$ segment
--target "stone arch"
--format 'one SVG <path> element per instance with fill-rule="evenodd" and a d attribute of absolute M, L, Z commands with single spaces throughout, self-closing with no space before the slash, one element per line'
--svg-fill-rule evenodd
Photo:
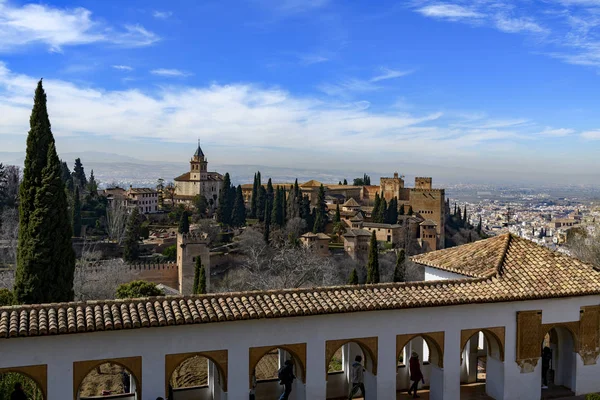
<path fill-rule="evenodd" d="M 430 350 L 430 363 L 436 365 L 440 368 L 443 368 L 444 350 L 444 331 L 440 332 L 421 333 L 413 334 L 409 334 L 397 335 L 396 344 L 396 361 L 399 357 L 401 352 L 410 341 L 418 337 L 423 338 Z"/>
<path fill-rule="evenodd" d="M 221 386 L 224 392 L 227 392 L 228 372 L 228 350 L 220 350 L 218 351 L 196 352 L 172 354 L 165 355 L 165 394 L 168 398 L 168 393 L 169 383 L 173 374 L 177 368 L 179 366 L 185 361 L 193 357 L 199 356 L 206 358 L 214 363 L 222 378 L 222 382 Z"/>
<path fill-rule="evenodd" d="M 488 349 L 488 354 L 503 362 L 504 361 L 505 347 L 505 327 L 494 327 L 492 328 L 471 329 L 461 330 L 461 352 L 462 350 L 470 339 L 479 332 L 482 332 L 486 341 Z"/>
<path fill-rule="evenodd" d="M 329 364 L 337 350 L 344 345 L 352 342 L 357 344 L 363 352 L 371 361 L 371 366 L 370 371 L 375 377 L 377 374 L 377 365 L 378 343 L 378 337 L 369 337 L 367 338 L 358 338 L 350 339 L 332 340 L 326 341 L 325 362 L 325 370 L 326 380 L 328 380 L 328 373 L 327 373 Z"/>
<path fill-rule="evenodd" d="M 540 335 L 538 342 L 542 342 L 546 334 L 547 334 L 553 329 L 558 328 L 562 328 L 569 332 L 573 341 L 574 348 L 574 352 L 579 352 L 579 321 L 575 321 L 571 322 L 563 322 L 559 323 L 541 324 Z"/>
<path fill-rule="evenodd" d="M 0 374 L 11 373 L 18 373 L 30 379 L 37 384 L 41 391 L 43 399 L 47 399 L 47 365 L 34 365 L 32 366 L 15 367 L 5 368 L 0 368 Z"/>
<path fill-rule="evenodd" d="M 135 392 L 138 400 L 142 400 L 142 356 L 132 357 L 111 359 L 93 360 L 74 362 L 73 365 L 73 395 L 74 400 L 78 400 L 79 391 L 83 381 L 92 370 L 103 364 L 109 363 L 118 365 L 126 369 L 133 377 L 136 384 Z"/>
<path fill-rule="evenodd" d="M 268 353 L 273 350 L 278 349 L 284 350 L 291 354 L 293 358 L 298 364 L 300 371 L 301 381 L 306 384 L 306 343 L 302 343 L 298 344 L 290 344 L 267 346 L 249 348 L 249 388 L 252 388 L 252 375 L 259 361 Z"/>

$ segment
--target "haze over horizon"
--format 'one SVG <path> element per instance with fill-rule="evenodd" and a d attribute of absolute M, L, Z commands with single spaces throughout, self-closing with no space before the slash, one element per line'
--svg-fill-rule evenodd
<path fill-rule="evenodd" d="M 442 174 L 485 181 L 600 183 L 596 173 L 600 167 L 599 79 L 600 3 L 593 1 L 554 0 L 526 2 L 458 0 L 446 2 L 418 1 L 351 4 L 332 0 L 269 0 L 182 2 L 173 5 L 155 1 L 129 1 L 125 7 L 99 1 L 51 1 L 43 4 L 0 0 L 0 152 L 23 153 L 36 81 L 43 76 L 52 126 L 60 153 L 105 152 L 147 161 L 187 162 L 198 137 L 211 165 L 254 165 L 321 170 L 378 171 L 419 170 L 421 174 Z"/>

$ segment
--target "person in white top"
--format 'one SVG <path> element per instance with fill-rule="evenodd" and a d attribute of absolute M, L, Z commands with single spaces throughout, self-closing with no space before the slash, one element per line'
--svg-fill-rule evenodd
<path fill-rule="evenodd" d="M 348 396 L 348 400 L 351 400 L 360 388 L 362 396 L 366 398 L 364 383 L 364 373 L 365 369 L 361 363 L 363 358 L 359 355 L 355 356 L 355 361 L 352 365 L 351 370 L 351 380 L 352 385 Z"/>

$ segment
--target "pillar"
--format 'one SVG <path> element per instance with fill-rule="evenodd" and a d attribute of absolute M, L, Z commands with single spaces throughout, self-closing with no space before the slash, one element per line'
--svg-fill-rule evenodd
<path fill-rule="evenodd" d="M 157 350 L 156 348 L 152 348 L 152 350 L 142 356 L 142 379 L 141 377 L 142 400 L 156 400 L 157 397 L 164 397 L 168 388 L 165 388 L 165 354 Z"/>
<path fill-rule="evenodd" d="M 47 369 L 47 400 L 66 400 L 74 398 L 73 377 L 73 364 L 72 362 L 59 359 L 55 359 L 53 362 L 48 364 Z"/>
<path fill-rule="evenodd" d="M 305 393 L 305 399 L 326 399 L 326 368 L 324 358 L 325 360 L 325 341 L 321 340 L 307 343 L 307 355 L 306 364 L 307 368 L 306 372 Z"/>
<path fill-rule="evenodd" d="M 442 390 L 437 390 L 431 394 L 431 400 L 460 400 L 460 367 L 462 349 L 460 348 L 461 338 L 461 331 L 457 330 L 446 330 L 444 338 L 444 357 L 443 368 L 433 365 L 431 366 L 432 383 L 435 377 L 441 376 L 441 380 L 443 384 Z"/>
<path fill-rule="evenodd" d="M 378 339 L 378 368 L 376 380 L 377 386 L 377 398 L 382 399 L 392 399 L 396 398 L 396 373 L 397 369 L 396 348 L 396 335 L 387 333 L 384 335 L 380 335 Z"/>
<path fill-rule="evenodd" d="M 233 344 L 228 350 L 229 359 L 228 362 L 228 399 L 245 399 L 249 397 L 249 384 L 251 371 L 249 371 L 249 351 L 248 347 L 232 343 Z"/>

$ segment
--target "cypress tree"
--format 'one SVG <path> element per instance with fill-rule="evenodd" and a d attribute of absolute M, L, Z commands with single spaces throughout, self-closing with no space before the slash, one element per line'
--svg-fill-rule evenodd
<path fill-rule="evenodd" d="M 324 232 L 327 221 L 325 195 L 325 190 L 323 185 L 321 184 L 318 194 L 318 203 L 316 209 L 316 216 L 314 220 L 313 233 Z"/>
<path fill-rule="evenodd" d="M 241 185 L 238 185 L 236 192 L 236 196 L 234 204 L 233 216 L 232 217 L 232 222 L 234 226 L 239 227 L 246 225 L 246 210 L 243 197 Z"/>
<path fill-rule="evenodd" d="M 406 276 L 405 278 L 406 273 L 405 256 L 405 250 L 401 248 L 398 252 L 397 257 L 396 264 L 394 272 L 393 281 L 396 282 L 405 282 Z"/>
<path fill-rule="evenodd" d="M 137 207 L 135 207 L 129 216 L 127 221 L 124 245 L 124 250 L 123 257 L 125 261 L 130 262 L 137 260 L 139 256 L 139 239 L 140 233 L 139 212 Z M 187 212 L 183 213 L 187 216 Z M 189 232 L 189 226 L 188 229 Z"/>
<path fill-rule="evenodd" d="M 483 217 L 479 216 L 479 219 L 477 227 L 477 233 L 480 234 L 481 234 L 482 228 L 482 218 Z"/>
<path fill-rule="evenodd" d="M 396 224 L 398 221 L 398 201 L 396 197 L 394 197 L 390 202 L 388 209 L 387 218 L 387 223 L 392 224 Z"/>
<path fill-rule="evenodd" d="M 272 223 L 280 227 L 282 227 L 284 223 L 283 208 L 283 203 L 282 194 L 279 186 L 275 192 L 274 202 L 272 209 L 272 214 L 271 219 Z"/>
<path fill-rule="evenodd" d="M 408 213 L 406 213 L 410 216 L 414 215 L 413 214 L 413 211 L 412 206 L 409 206 Z"/>
<path fill-rule="evenodd" d="M 305 220 L 307 228 L 313 226 L 313 222 L 311 214 L 310 200 L 309 200 L 307 195 L 303 195 L 301 200 L 300 217 Z"/>
<path fill-rule="evenodd" d="M 404 215 L 405 213 L 404 205 L 401 205 L 398 209 L 398 215 Z"/>
<path fill-rule="evenodd" d="M 382 194 L 380 207 L 379 208 L 378 212 L 377 221 L 375 222 L 383 223 L 387 221 L 388 211 L 387 202 L 383 196 L 383 194 Z"/>
<path fill-rule="evenodd" d="M 374 201 L 374 206 L 371 213 L 371 218 L 373 222 L 378 222 L 377 220 L 380 212 L 381 202 L 381 200 L 379 196 L 379 193 L 376 193 Z"/>
<path fill-rule="evenodd" d="M 263 235 L 264 241 L 268 244 L 270 240 L 270 234 L 271 216 L 271 212 L 268 212 L 269 209 L 272 208 L 271 201 L 268 195 L 266 195 L 265 198 L 265 215 L 264 226 L 265 224 Z"/>
<path fill-rule="evenodd" d="M 87 179 L 84 170 L 84 168 L 81 162 L 80 158 L 76 158 L 73 173 L 73 177 L 74 185 L 78 186 L 81 188 L 85 188 L 87 185 Z"/>
<path fill-rule="evenodd" d="M 64 183 L 68 191 L 72 193 L 74 185 L 73 182 L 73 178 L 70 170 L 67 163 L 61 160 L 61 176 Z"/>
<path fill-rule="evenodd" d="M 199 290 L 200 273 L 200 269 L 202 268 L 201 258 L 198 254 L 195 259 L 194 273 L 193 288 L 193 294 L 199 294 L 198 290 Z"/>
<path fill-rule="evenodd" d="M 458 216 L 458 209 L 456 201 L 454 204 L 454 211 L 453 215 L 456 216 Z"/>
<path fill-rule="evenodd" d="M 467 208 L 466 204 L 464 208 L 463 219 L 463 223 L 465 227 L 469 227 L 467 226 L 469 225 L 467 212 Z"/>
<path fill-rule="evenodd" d="M 301 214 L 302 200 L 302 194 L 298 184 L 298 180 L 296 179 L 295 178 L 294 189 L 294 200 L 295 200 L 297 204 L 295 209 L 295 213 L 293 217 L 290 218 L 298 217 L 302 218 Z"/>
<path fill-rule="evenodd" d="M 206 280 L 206 273 L 205 268 L 203 265 L 200 269 L 200 273 L 198 289 L 197 294 L 205 294 L 207 293 Z"/>
<path fill-rule="evenodd" d="M 349 276 L 348 280 L 348 284 L 353 285 L 358 285 L 359 283 L 357 272 L 355 267 Z"/>
<path fill-rule="evenodd" d="M 257 175 L 255 172 L 254 177 L 251 199 L 250 214 L 251 218 L 256 218 L 257 208 L 258 185 L 257 179 Z"/>
<path fill-rule="evenodd" d="M 20 188 L 19 212 L 20 210 L 17 258 L 17 267 L 15 276 L 14 291 L 16 302 L 29 304 L 72 301 L 74 296 L 73 284 L 75 265 L 75 256 L 72 246 L 72 228 L 70 223 L 67 198 L 63 180 L 61 164 L 57 155 L 46 104 L 46 96 L 40 79 L 36 89 L 34 103 L 30 119 L 30 128 L 27 139 L 27 147 L 23 179 Z"/>
<path fill-rule="evenodd" d="M 82 222 L 81 217 L 81 204 L 80 199 L 79 188 L 78 185 L 75 189 L 74 197 L 72 221 L 73 225 L 73 236 L 80 237 L 81 235 Z"/>
<path fill-rule="evenodd" d="M 344 179 L 343 184 L 343 185 L 347 185 L 348 184 L 346 179 Z"/>
<path fill-rule="evenodd" d="M 223 184 L 219 196 L 219 201 L 217 211 L 217 221 L 225 225 L 230 225 L 231 221 L 232 210 L 233 204 L 231 200 L 231 196 L 230 192 L 231 186 L 231 182 L 229 173 L 226 173 L 224 177 Z"/>
<path fill-rule="evenodd" d="M 180 222 L 179 220 L 178 232 L 182 234 L 187 233 L 189 233 L 189 216 L 187 210 L 184 210 L 181 215 Z"/>
<path fill-rule="evenodd" d="M 369 246 L 369 255 L 367 267 L 367 279 L 366 283 L 371 284 L 380 283 L 378 253 L 376 234 L 374 230 L 371 235 Z"/>
<path fill-rule="evenodd" d="M 338 185 L 342 185 L 341 179 L 338 183 Z"/>
<path fill-rule="evenodd" d="M 266 193 L 265 210 L 265 221 L 267 220 L 267 216 L 268 214 L 269 225 L 273 223 L 272 214 L 274 203 L 274 189 L 273 187 L 271 178 L 269 178 L 267 185 Z"/>
<path fill-rule="evenodd" d="M 287 205 L 286 191 L 284 187 L 282 185 L 280 189 L 281 191 L 281 205 L 283 217 L 282 226 L 284 226 L 288 220 Z"/>
<path fill-rule="evenodd" d="M 339 203 L 337 203 L 336 206 L 336 211 L 333 223 L 337 223 L 341 222 L 341 217 Z"/>
<path fill-rule="evenodd" d="M 260 185 L 258 189 L 257 204 L 257 214 L 256 216 L 260 222 L 264 222 L 265 216 L 266 197 L 267 197 L 265 188 L 261 185 Z"/>
<path fill-rule="evenodd" d="M 92 197 L 96 195 L 98 189 L 98 185 L 95 179 L 93 170 L 92 168 L 90 175 L 90 177 L 87 184 L 87 190 Z"/>

